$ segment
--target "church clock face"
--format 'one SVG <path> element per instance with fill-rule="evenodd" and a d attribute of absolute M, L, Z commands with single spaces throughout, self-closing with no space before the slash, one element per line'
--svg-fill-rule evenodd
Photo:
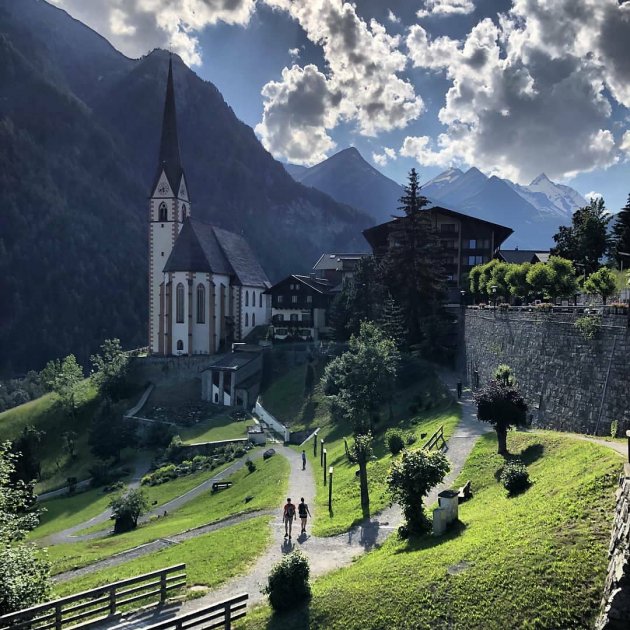
<path fill-rule="evenodd" d="M 163 184 L 158 187 L 158 192 L 162 194 L 164 194 L 168 193 L 169 189 L 167 185 L 165 184 Z"/>

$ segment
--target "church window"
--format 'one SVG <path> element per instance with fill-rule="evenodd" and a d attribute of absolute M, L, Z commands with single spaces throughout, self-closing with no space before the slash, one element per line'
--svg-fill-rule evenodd
<path fill-rule="evenodd" d="M 247 291 L 245 291 L 245 306 L 249 306 L 249 292 Z"/>
<path fill-rule="evenodd" d="M 182 223 L 185 218 L 186 216 L 186 206 L 184 203 L 182 206 Z"/>
<path fill-rule="evenodd" d="M 259 305 L 258 303 L 259 308 L 262 308 L 262 293 L 261 291 L 258 295 L 259 299 Z"/>
<path fill-rule="evenodd" d="M 253 313 L 252 316 L 252 327 L 255 327 L 256 326 L 255 319 L 255 313 Z"/>
<path fill-rule="evenodd" d="M 182 283 L 178 283 L 176 290 L 176 323 L 184 323 L 184 286 Z"/>
<path fill-rule="evenodd" d="M 245 326 L 248 327 L 249 325 L 249 316 L 247 312 L 245 315 Z"/>
<path fill-rule="evenodd" d="M 166 203 L 162 202 L 159 207 L 159 221 L 167 221 L 168 219 L 168 213 Z"/>
<path fill-rule="evenodd" d="M 197 323 L 205 323 L 205 288 L 203 284 L 199 284 L 197 288 Z"/>
<path fill-rule="evenodd" d="M 177 341 L 177 346 L 176 346 L 178 351 L 183 351 L 184 347 L 182 339 Z"/>

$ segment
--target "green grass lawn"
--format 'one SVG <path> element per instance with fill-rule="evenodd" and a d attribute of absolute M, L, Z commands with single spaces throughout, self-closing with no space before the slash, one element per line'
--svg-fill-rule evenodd
<path fill-rule="evenodd" d="M 258 517 L 241 523 L 185 541 L 174 546 L 128 562 L 123 564 L 59 584 L 54 587 L 54 597 L 60 597 L 163 568 L 181 563 L 186 563 L 187 583 L 188 587 L 195 586 L 215 587 L 232 577 L 245 571 L 247 567 L 269 544 L 271 532 L 268 526 L 269 517 Z M 199 596 L 204 592 L 195 591 L 194 595 Z"/>
<path fill-rule="evenodd" d="M 92 461 L 89 451 L 87 430 L 98 402 L 98 394 L 90 379 L 85 379 L 79 387 L 76 395 L 77 403 L 76 418 L 72 418 L 70 414 L 66 414 L 59 405 L 55 394 L 49 394 L 4 412 L 0 413 L 0 441 L 16 438 L 26 426 L 31 425 L 45 433 L 41 445 L 42 477 L 35 489 L 39 493 L 65 486 L 67 478 L 72 476 L 82 479 L 89 477 L 88 470 Z M 77 458 L 71 462 L 63 450 L 62 436 L 65 431 L 74 431 L 78 434 L 77 445 Z"/>
<path fill-rule="evenodd" d="M 288 615 L 274 617 L 266 606 L 248 616 L 247 628 L 273 630 L 311 628 L 341 629 L 434 628 L 501 630 L 508 628 L 531 629 L 590 628 L 597 613 L 604 583 L 617 477 L 623 460 L 610 449 L 550 432 L 538 434 L 510 433 L 507 446 L 527 463 L 533 485 L 523 493 L 510 499 L 494 475 L 504 460 L 496 454 L 496 437 L 492 434 L 480 438 L 460 476 L 459 483 L 471 478 L 474 498 L 460 507 L 460 525 L 443 538 L 428 536 L 407 543 L 392 535 L 380 549 L 369 553 L 351 566 L 314 581 L 312 603 Z"/>
<path fill-rule="evenodd" d="M 359 481 L 355 474 L 358 467 L 348 461 L 345 453 L 344 438 L 348 439 L 348 446 L 352 444 L 352 430 L 346 423 L 333 424 L 329 416 L 328 405 L 318 386 L 310 399 L 304 398 L 304 378 L 305 366 L 298 366 L 276 381 L 267 391 L 264 397 L 264 404 L 268 410 L 279 418 L 293 417 L 300 428 L 321 428 L 318 437 L 318 455 L 314 458 L 312 441 L 306 445 L 306 451 L 314 468 L 317 485 L 317 493 L 313 513 L 313 534 L 320 536 L 334 535 L 346 531 L 355 523 L 363 518 L 360 502 L 360 490 Z M 392 459 L 384 440 L 385 430 L 391 426 L 399 427 L 417 438 L 416 444 L 420 446 L 443 424 L 446 439 L 452 435 L 460 416 L 459 407 L 453 403 L 450 397 L 429 366 L 418 363 L 416 377 L 411 385 L 396 392 L 392 408 L 393 416 L 390 422 L 388 409 L 384 408 L 381 413 L 381 423 L 377 428 L 374 441 L 374 460 L 368 464 L 371 513 L 381 510 L 389 504 L 385 481 Z M 327 466 L 334 466 L 333 501 L 333 512 L 328 511 L 328 488 L 324 487 L 319 444 L 319 439 L 324 439 L 327 452 Z M 418 411 L 416 407 L 419 398 L 425 407 L 430 400 L 432 408 Z M 419 437 L 424 433 L 428 434 L 423 440 Z"/>
<path fill-rule="evenodd" d="M 128 533 L 108 536 L 94 540 L 62 544 L 49 547 L 48 552 L 54 574 L 74 568 L 83 566 L 135 546 L 206 524 L 218 521 L 233 514 L 278 506 L 286 492 L 289 470 L 289 464 L 283 457 L 277 456 L 265 461 L 261 460 L 256 461 L 257 469 L 253 474 L 244 467 L 229 478 L 235 484 L 230 488 L 214 494 L 209 491 L 199 496 L 166 516 L 155 519 Z M 254 497 L 248 502 L 244 502 L 247 496 Z"/>
<path fill-rule="evenodd" d="M 28 535 L 30 540 L 38 539 L 77 525 L 98 515 L 108 508 L 110 500 L 117 493 L 104 493 L 102 488 L 97 488 L 71 496 L 66 496 L 42 502 L 42 506 L 45 510 L 42 514 L 39 526 Z M 229 462 L 211 471 L 200 471 L 191 475 L 184 476 L 157 486 L 142 486 L 152 509 L 186 493 L 205 481 L 212 478 L 234 462 Z M 82 530 L 77 534 L 80 535 L 111 528 L 113 522 L 107 521 Z"/>
<path fill-rule="evenodd" d="M 236 420 L 230 417 L 229 413 L 223 413 L 206 420 L 204 420 L 190 427 L 181 427 L 178 431 L 183 441 L 187 443 L 194 443 L 243 438 L 247 438 L 247 428 L 255 424 L 253 419 Z"/>

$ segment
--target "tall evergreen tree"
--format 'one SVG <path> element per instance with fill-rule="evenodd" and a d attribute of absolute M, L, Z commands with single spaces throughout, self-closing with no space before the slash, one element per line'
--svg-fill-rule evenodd
<path fill-rule="evenodd" d="M 630 258 L 621 254 L 622 252 L 630 254 L 630 194 L 626 204 L 617 215 L 612 230 L 612 243 L 611 252 L 619 266 L 626 268 L 630 267 Z"/>
<path fill-rule="evenodd" d="M 389 293 L 383 303 L 381 315 L 379 319 L 379 328 L 383 331 L 384 335 L 394 341 L 398 350 L 402 350 L 406 347 L 407 332 L 404 313 L 394 298 Z"/>
<path fill-rule="evenodd" d="M 445 275 L 443 265 L 443 258 L 438 237 L 431 224 L 430 215 L 425 209 L 429 202 L 427 198 L 422 195 L 417 172 L 411 168 L 399 209 L 404 212 L 404 216 L 396 218 L 391 224 L 390 231 L 389 248 L 382 262 L 381 269 L 384 283 L 403 310 L 410 345 L 427 343 L 430 339 L 427 329 L 432 327 L 431 319 L 440 318 L 440 305 L 445 292 Z"/>

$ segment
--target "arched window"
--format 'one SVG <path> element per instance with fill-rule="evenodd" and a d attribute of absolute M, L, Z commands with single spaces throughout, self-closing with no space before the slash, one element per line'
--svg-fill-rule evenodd
<path fill-rule="evenodd" d="M 252 316 L 252 327 L 255 327 L 256 326 L 255 319 L 255 313 L 253 313 Z"/>
<path fill-rule="evenodd" d="M 203 284 L 199 284 L 197 288 L 197 323 L 205 323 L 205 288 Z"/>
<path fill-rule="evenodd" d="M 162 202 L 159 207 L 159 221 L 163 222 L 168 221 L 168 212 L 166 204 Z"/>
<path fill-rule="evenodd" d="M 176 323 L 184 323 L 184 286 L 182 283 L 178 283 L 176 290 Z"/>
<path fill-rule="evenodd" d="M 248 327 L 249 325 L 249 316 L 247 312 L 245 315 L 245 327 Z"/>
<path fill-rule="evenodd" d="M 263 299 L 262 291 L 259 295 L 259 307 L 262 308 L 263 304 L 262 305 Z"/>
<path fill-rule="evenodd" d="M 247 291 L 245 291 L 245 306 L 249 306 L 249 292 Z"/>
<path fill-rule="evenodd" d="M 182 340 L 178 340 L 177 343 L 176 348 L 177 346 L 177 351 L 183 351 L 184 347 L 183 342 Z"/>

